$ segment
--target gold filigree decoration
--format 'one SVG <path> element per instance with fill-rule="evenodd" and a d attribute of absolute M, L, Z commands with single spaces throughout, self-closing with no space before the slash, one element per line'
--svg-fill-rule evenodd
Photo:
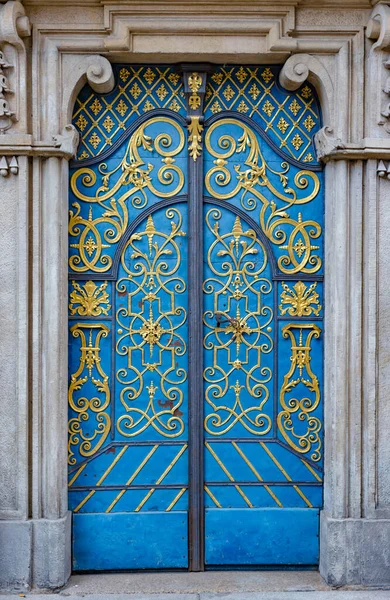
<path fill-rule="evenodd" d="M 264 357 L 273 351 L 273 341 L 270 335 L 270 324 L 274 318 L 270 300 L 267 305 L 267 295 L 272 293 L 272 284 L 265 274 L 267 259 L 265 248 L 252 229 L 244 229 L 240 217 L 236 217 L 233 227 L 222 234 L 222 212 L 214 207 L 206 213 L 206 224 L 214 240 L 210 245 L 207 256 L 207 266 L 212 275 L 204 281 L 203 290 L 206 296 L 206 304 L 214 308 L 203 313 L 206 332 L 204 340 L 205 358 L 204 378 L 206 383 L 205 397 L 209 408 L 205 418 L 205 428 L 208 434 L 218 436 L 225 434 L 238 424 L 254 435 L 265 436 L 271 429 L 271 419 L 265 410 L 269 395 L 268 384 L 272 377 L 272 370 L 264 361 Z"/>
<path fill-rule="evenodd" d="M 110 404 L 110 396 L 109 379 L 102 369 L 100 355 L 100 343 L 102 338 L 107 337 L 110 330 L 106 325 L 91 323 L 77 323 L 69 329 L 74 338 L 80 338 L 80 360 L 78 370 L 71 375 L 68 396 L 69 408 L 78 416 L 70 418 L 68 426 L 69 435 L 68 448 L 68 461 L 70 465 L 76 464 L 77 460 L 72 447 L 77 446 L 79 454 L 83 457 L 89 457 L 95 454 L 105 442 L 110 430 L 111 420 L 109 415 L 106 411 Z M 90 391 L 92 386 L 96 393 L 90 398 L 83 394 L 82 390 Z M 94 416 L 95 420 L 94 429 L 88 428 Z"/>
<path fill-rule="evenodd" d="M 200 122 L 200 117 L 196 116 L 197 117 L 192 117 L 188 125 L 189 137 L 189 152 L 195 163 L 200 154 L 202 150 L 202 136 L 203 126 Z"/>
<path fill-rule="evenodd" d="M 77 254 L 70 256 L 69 263 L 71 270 L 78 272 L 92 271 L 97 272 L 106 272 L 112 267 L 112 258 L 103 251 L 119 241 L 129 224 L 128 204 L 129 200 L 135 209 L 144 209 L 148 203 L 148 191 L 159 198 L 172 198 L 180 192 L 184 184 L 184 174 L 181 168 L 174 164 L 175 158 L 183 149 L 185 142 L 184 130 L 172 119 L 165 117 L 155 117 L 142 124 L 131 137 L 121 163 L 111 171 L 107 171 L 107 163 L 99 164 L 100 184 L 91 195 L 87 195 L 88 188 L 95 186 L 97 182 L 97 175 L 91 168 L 81 167 L 71 177 L 71 189 L 77 200 L 90 204 L 88 219 L 82 215 L 80 202 L 73 203 L 70 211 L 69 230 L 70 237 L 78 238 L 77 243 L 71 243 L 70 247 L 78 250 Z M 161 157 L 161 166 L 155 175 L 153 163 L 146 164 L 139 151 Z M 161 126 L 161 132 L 153 138 L 147 134 L 147 129 L 156 122 Z M 101 209 L 96 217 L 93 216 L 94 207 Z M 174 144 L 172 133 L 176 134 L 178 138 Z M 162 189 L 155 187 L 155 183 L 162 185 Z"/>
<path fill-rule="evenodd" d="M 286 314 L 293 317 L 311 316 L 312 315 L 319 316 L 322 307 L 319 303 L 319 294 L 315 291 L 317 286 L 317 282 L 312 283 L 308 288 L 303 281 L 299 281 L 293 286 L 292 290 L 285 282 L 282 282 L 283 291 L 280 296 L 281 300 L 281 304 L 279 306 L 280 313 L 282 316 Z"/>
<path fill-rule="evenodd" d="M 118 418 L 116 425 L 118 432 L 125 437 L 135 437 L 150 427 L 164 437 L 175 438 L 184 431 L 183 413 L 180 409 L 184 398 L 183 387 L 188 375 L 180 361 L 187 351 L 183 329 L 187 319 L 187 313 L 184 307 L 176 304 L 186 289 L 185 281 L 178 274 L 182 260 L 179 239 L 186 235 L 182 228 L 182 217 L 178 209 L 170 208 L 165 211 L 167 228 L 163 230 L 156 228 L 152 215 L 148 217 L 144 229 L 133 233 L 121 256 L 121 265 L 126 275 L 117 281 L 117 291 L 120 296 L 126 296 L 126 304 L 117 310 L 116 317 L 118 336 L 116 344 L 117 359 L 127 358 L 123 366 L 118 365 L 116 376 L 120 400 L 127 413 Z M 145 403 L 145 387 L 148 393 Z M 148 378 L 153 372 L 153 381 Z"/>
<path fill-rule="evenodd" d="M 290 447 L 301 454 L 311 452 L 310 457 L 313 461 L 319 461 L 321 457 L 321 442 L 320 433 L 322 426 L 321 420 L 313 414 L 320 402 L 320 391 L 318 378 L 311 369 L 311 348 L 312 338 L 320 338 L 321 330 L 316 324 L 296 323 L 283 327 L 282 334 L 284 338 L 290 338 L 291 344 L 291 364 L 288 373 L 284 376 L 280 394 L 281 409 L 277 417 L 278 428 L 283 437 Z M 299 335 L 298 340 L 295 333 Z M 304 331 L 306 336 L 304 341 Z M 294 391 L 295 396 L 291 396 Z"/>
<path fill-rule="evenodd" d="M 311 241 L 319 238 L 322 232 L 321 225 L 312 219 L 304 220 L 300 211 L 295 219 L 287 210 L 293 207 L 307 204 L 318 195 L 320 184 L 317 174 L 307 170 L 298 171 L 294 177 L 294 188 L 289 183 L 288 172 L 290 168 L 289 163 L 283 162 L 281 171 L 274 170 L 264 159 L 256 134 L 246 125 L 234 118 L 226 118 L 213 123 L 207 130 L 205 137 L 206 150 L 215 158 L 213 167 L 206 173 L 205 182 L 206 188 L 211 197 L 227 200 L 239 195 L 242 207 L 247 211 L 253 211 L 260 201 L 259 225 L 271 242 L 287 252 L 278 258 L 278 268 L 285 273 L 315 273 L 321 268 L 322 262 L 320 257 L 313 252 L 320 248 Z M 235 139 L 232 134 L 226 134 L 226 126 L 235 126 L 241 130 L 241 134 Z M 230 164 L 234 168 L 236 184 L 224 190 L 232 180 L 232 172 L 229 168 Z M 298 197 L 297 190 L 310 190 L 302 197 Z M 277 188 L 272 182 L 276 179 L 272 175 L 278 177 L 280 184 Z M 214 136 L 217 129 L 222 127 L 220 137 Z M 282 202 L 281 206 L 276 205 L 278 200 Z"/>
<path fill-rule="evenodd" d="M 193 110 L 198 109 L 201 105 L 201 100 L 200 96 L 198 92 L 202 84 L 202 77 L 197 72 L 193 72 L 188 79 L 188 84 L 190 89 L 192 93 L 189 98 L 189 107 Z"/>
<path fill-rule="evenodd" d="M 111 306 L 109 303 L 109 296 L 106 290 L 108 285 L 107 281 L 103 282 L 100 286 L 96 285 L 92 280 L 87 281 L 83 286 L 73 280 L 72 285 L 74 289 L 70 294 L 70 300 L 69 307 L 70 315 L 78 314 L 80 316 L 99 316 L 103 314 L 108 316 Z"/>

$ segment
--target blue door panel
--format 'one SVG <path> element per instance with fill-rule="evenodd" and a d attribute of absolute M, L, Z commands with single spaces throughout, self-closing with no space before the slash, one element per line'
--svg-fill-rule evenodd
<path fill-rule="evenodd" d="M 322 506 L 323 465 L 324 211 L 323 174 L 315 153 L 314 135 L 322 126 L 319 102 L 312 84 L 306 83 L 293 93 L 278 85 L 279 66 L 216 66 L 211 74 L 191 73 L 184 86 L 183 75 L 169 65 L 113 65 L 116 82 L 113 91 L 102 95 L 85 86 L 76 100 L 73 122 L 81 137 L 76 159 L 70 164 L 69 219 L 69 507 L 73 514 L 73 566 L 76 571 L 189 568 L 188 524 L 203 520 L 190 503 L 192 460 L 204 461 L 205 568 L 312 565 L 318 562 L 319 512 Z M 189 445 L 190 416 L 188 367 L 189 321 L 203 331 L 204 429 L 191 433 L 204 442 L 203 457 L 194 456 Z M 193 323 L 193 298 L 188 289 L 189 261 L 203 265 L 203 322 Z M 203 247 L 188 257 L 189 222 L 188 203 L 203 204 Z M 203 117 L 193 119 L 199 98 Z M 203 84 L 206 76 L 204 102 L 197 95 Z"/>
<path fill-rule="evenodd" d="M 210 566 L 254 566 L 258 565 L 267 566 L 293 565 L 307 566 L 317 564 L 319 559 L 318 525 L 319 511 L 314 509 L 283 509 L 265 508 L 261 509 L 206 509 L 206 564 Z"/>
<path fill-rule="evenodd" d="M 128 513 L 106 514 L 102 513 L 88 514 L 74 514 L 73 519 L 73 553 L 74 557 L 73 568 L 77 571 L 119 570 L 138 569 L 186 568 L 188 564 L 187 521 L 187 513 L 183 511 L 169 513 Z M 169 530 L 169 536 L 162 533 Z"/>

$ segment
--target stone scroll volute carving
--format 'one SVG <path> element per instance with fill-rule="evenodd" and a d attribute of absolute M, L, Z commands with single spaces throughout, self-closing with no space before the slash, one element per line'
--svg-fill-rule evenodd
<path fill-rule="evenodd" d="M 111 91 L 115 84 L 113 72 L 111 64 L 105 57 L 98 55 L 88 55 L 84 56 L 76 55 L 67 55 L 64 62 L 63 91 L 63 100 L 61 110 L 61 126 L 64 127 L 71 122 L 74 105 L 77 95 L 83 86 L 88 83 L 95 92 L 100 93 L 107 93 Z"/>
<path fill-rule="evenodd" d="M 390 51 L 390 6 L 386 4 L 380 4 L 374 8 L 366 29 L 366 36 L 374 42 L 371 49 L 372 52 L 381 51 L 384 53 Z M 377 77 L 385 81 L 382 84 L 382 89 L 383 95 L 381 100 L 380 115 L 377 121 L 378 125 L 383 126 L 386 132 L 390 134 L 390 59 L 381 60 L 385 73 L 381 67 Z"/>
<path fill-rule="evenodd" d="M 4 4 L 0 6 L 0 135 L 10 130 L 14 133 L 25 133 L 27 126 L 26 97 L 26 52 L 23 39 L 31 34 L 29 21 L 25 14 L 24 8 L 19 1 L 10 0 Z"/>
<path fill-rule="evenodd" d="M 342 135 L 338 133 L 338 124 L 336 120 L 335 105 L 334 101 L 335 95 L 335 87 L 331 76 L 323 64 L 314 56 L 307 54 L 295 54 L 288 59 L 281 70 L 280 77 L 280 83 L 285 89 L 293 91 L 297 90 L 307 79 L 316 87 L 320 99 L 323 115 L 324 127 L 315 135 L 315 142 L 318 159 L 324 161 L 335 151 L 344 148 L 344 144 L 341 140 Z"/>

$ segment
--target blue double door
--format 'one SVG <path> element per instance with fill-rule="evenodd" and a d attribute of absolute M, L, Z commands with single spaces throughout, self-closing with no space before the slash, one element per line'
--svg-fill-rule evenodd
<path fill-rule="evenodd" d="M 318 563 L 319 512 L 322 502 L 322 249 L 322 173 L 295 159 L 287 160 L 255 120 L 243 117 L 243 110 L 214 112 L 215 103 L 241 90 L 242 102 L 267 87 L 272 69 L 255 71 L 234 66 L 216 71 L 209 82 L 196 154 L 183 115 L 173 107 L 135 118 L 114 148 L 72 164 L 70 181 L 69 388 L 69 502 L 73 515 L 73 567 L 75 571 L 281 567 L 312 566 Z M 180 103 L 180 84 L 172 70 L 118 68 L 118 87 L 126 89 L 125 72 L 133 75 L 128 90 L 154 85 L 152 75 L 160 77 L 158 90 L 171 85 L 175 102 Z M 75 112 L 74 123 L 88 118 L 103 100 L 86 91 Z M 303 127 L 281 110 L 287 92 L 274 90 L 282 120 L 293 128 Z M 295 101 L 316 115 L 303 91 Z M 104 100 L 113 112 L 121 101 Z M 258 110 L 271 98 L 267 92 Z"/>

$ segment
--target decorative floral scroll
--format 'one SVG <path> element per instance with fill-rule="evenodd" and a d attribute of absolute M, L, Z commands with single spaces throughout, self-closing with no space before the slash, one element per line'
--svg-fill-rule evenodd
<path fill-rule="evenodd" d="M 186 284 L 179 272 L 183 267 L 179 239 L 186 235 L 182 228 L 182 217 L 178 208 L 165 209 L 165 226 L 157 229 L 152 214 L 148 217 L 144 226 L 132 235 L 122 254 L 121 261 L 123 276 L 117 282 L 117 294 L 126 298 L 126 304 L 117 310 L 116 319 L 119 334 L 116 345 L 117 356 L 127 357 L 126 366 L 118 368 L 116 376 L 120 400 L 127 413 L 118 418 L 116 426 L 120 434 L 126 437 L 134 437 L 146 430 L 149 426 L 164 437 L 178 437 L 184 430 L 183 413 L 180 409 L 184 398 L 182 387 L 187 378 L 187 371 L 178 363 L 187 353 L 184 326 L 188 316 L 185 308 L 178 304 L 180 297 L 186 290 Z M 155 217 L 161 225 L 161 215 Z"/>
<path fill-rule="evenodd" d="M 70 182 L 72 192 L 79 202 L 74 202 L 70 211 L 69 230 L 70 237 L 78 240 L 74 243 L 70 243 L 70 247 L 78 250 L 77 254 L 71 255 L 69 261 L 70 269 L 75 272 L 106 272 L 112 267 L 112 258 L 109 253 L 103 252 L 118 242 L 129 225 L 129 200 L 134 209 L 143 209 L 148 205 L 149 199 L 148 192 L 161 199 L 174 197 L 182 190 L 184 183 L 184 174 L 181 168 L 175 164 L 175 157 L 183 150 L 185 143 L 185 136 L 181 127 L 175 120 L 165 117 L 155 117 L 142 124 L 131 137 L 121 162 L 113 170 L 108 170 L 108 164 L 103 162 L 99 164 L 100 182 L 94 169 L 85 166 L 78 169 L 73 175 Z M 146 163 L 143 157 L 148 152 L 155 162 L 157 154 L 162 163 L 156 174 L 152 162 Z M 161 125 L 161 132 L 153 138 L 146 133 L 150 127 L 157 123 Z M 90 204 L 87 217 L 81 202 Z M 87 194 L 89 188 L 93 188 L 91 195 Z M 177 139 L 174 144 L 174 135 Z"/>
<path fill-rule="evenodd" d="M 68 395 L 69 409 L 78 415 L 69 419 L 69 440 L 68 444 L 69 456 L 68 463 L 73 466 L 77 461 L 72 448 L 76 446 L 80 455 L 86 457 L 94 455 L 104 443 L 109 433 L 111 422 L 107 409 L 110 404 L 110 397 L 109 378 L 102 369 L 100 355 L 100 339 L 108 336 L 109 329 L 106 325 L 93 323 L 77 323 L 71 327 L 70 331 L 74 338 L 80 338 L 80 360 L 78 370 L 71 375 Z M 90 398 L 83 394 L 83 389 L 89 390 L 91 382 L 95 390 L 95 394 Z M 91 422 L 93 418 L 95 422 L 94 430 L 91 430 Z"/>
<path fill-rule="evenodd" d="M 205 145 L 208 152 L 214 159 L 214 166 L 210 168 L 206 174 L 205 183 L 207 191 L 214 198 L 228 200 L 238 196 L 244 210 L 252 211 L 260 205 L 259 222 L 261 228 L 271 242 L 287 252 L 278 258 L 278 268 L 285 273 L 315 273 L 321 268 L 322 260 L 315 252 L 320 247 L 311 242 L 320 237 L 322 230 L 319 223 L 311 219 L 304 219 L 301 211 L 296 218 L 290 215 L 289 209 L 311 202 L 318 194 L 320 187 L 318 176 L 313 172 L 305 170 L 297 172 L 291 185 L 288 175 L 290 164 L 283 162 L 281 171 L 277 171 L 270 167 L 264 159 L 256 134 L 245 124 L 234 118 L 222 118 L 208 127 L 205 138 Z M 242 134 L 236 139 L 232 133 L 232 127 L 241 129 Z M 271 180 L 271 173 L 278 178 L 279 184 L 276 188 Z M 309 190 L 305 196 L 297 195 L 300 190 Z M 270 200 L 265 193 L 266 189 L 269 193 Z"/>
<path fill-rule="evenodd" d="M 320 337 L 321 330 L 316 324 L 301 323 L 285 325 L 282 330 L 284 338 L 291 338 L 291 367 L 284 377 L 280 393 L 280 402 L 282 410 L 278 414 L 277 421 L 279 429 L 287 443 L 295 450 L 300 453 L 307 453 L 311 452 L 310 457 L 313 461 L 319 461 L 321 457 L 321 445 L 320 431 L 322 427 L 321 420 L 313 414 L 320 404 L 320 390 L 318 378 L 313 372 L 311 366 L 311 339 Z M 299 336 L 297 341 L 296 332 Z"/>
<path fill-rule="evenodd" d="M 206 224 L 214 239 L 207 252 L 207 265 L 212 274 L 203 284 L 204 293 L 213 297 L 213 310 L 207 310 L 204 315 L 204 322 L 207 332 L 203 341 L 207 356 L 204 377 L 206 384 L 206 401 L 212 410 L 205 417 L 205 428 L 208 434 L 218 436 L 227 433 L 239 422 L 247 431 L 256 435 L 265 435 L 271 430 L 271 417 L 263 410 L 270 394 L 268 384 L 272 377 L 272 370 L 263 364 L 263 356 L 274 350 L 269 326 L 273 318 L 273 311 L 264 298 L 272 292 L 272 284 L 264 274 L 267 264 L 267 257 L 265 249 L 253 230 L 244 228 L 240 217 L 236 217 L 232 229 L 223 227 L 223 213 L 214 207 L 206 213 Z"/>

